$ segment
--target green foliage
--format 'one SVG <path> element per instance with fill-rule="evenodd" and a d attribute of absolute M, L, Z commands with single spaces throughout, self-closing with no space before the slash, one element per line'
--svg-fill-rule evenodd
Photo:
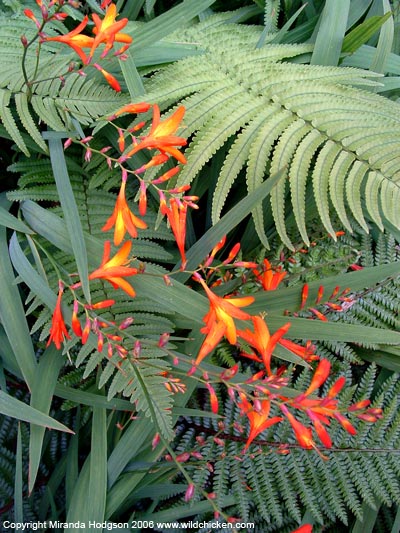
<path fill-rule="evenodd" d="M 198 448 L 210 469 L 201 464 L 192 463 L 193 477 L 199 486 L 206 487 L 208 492 L 215 492 L 220 503 L 229 495 L 234 495 L 235 506 L 229 509 L 230 516 L 240 516 L 243 521 L 250 521 L 257 515 L 256 523 L 262 529 L 261 520 L 266 526 L 265 531 L 286 531 L 285 526 L 290 518 L 292 528 L 301 521 L 304 508 L 310 513 L 318 531 L 322 531 L 323 527 L 338 521 L 348 527 L 355 517 L 362 520 L 364 502 L 375 509 L 378 501 L 390 506 L 399 503 L 399 479 L 398 456 L 400 444 L 399 424 L 399 377 L 395 375 L 377 391 L 374 406 L 384 406 L 384 417 L 373 425 L 357 424 L 358 434 L 350 439 L 343 429 L 336 424 L 331 429 L 335 446 L 331 451 L 323 451 L 325 460 L 314 451 L 301 450 L 295 442 L 291 442 L 287 425 L 271 428 L 252 446 L 250 455 L 240 453 L 246 439 L 235 424 L 239 416 L 238 410 L 228 400 L 224 408 L 225 422 L 223 430 L 214 419 L 184 419 L 178 427 L 175 445 L 179 453 Z M 370 394 L 374 381 L 374 371 L 372 366 L 353 392 L 353 399 L 358 400 Z M 288 454 L 280 452 L 279 444 L 289 438 Z M 210 520 L 210 515 L 201 513 L 193 519 L 204 521 Z M 196 442 L 196 437 L 204 440 L 200 447 Z M 179 506 L 173 511 L 179 516 Z M 167 507 L 165 502 L 160 505 L 160 509 Z M 216 435 L 223 443 L 215 442 Z M 202 499 L 198 493 L 194 501 Z"/>
<path fill-rule="evenodd" d="M 395 207 L 399 192 L 397 181 L 398 163 L 392 155 L 396 150 L 397 104 L 359 87 L 376 87 L 376 73 L 353 69 L 302 65 L 289 62 L 289 58 L 302 55 L 312 50 L 310 45 L 266 45 L 260 49 L 255 49 L 260 33 L 258 28 L 227 24 L 222 16 L 216 14 L 183 34 L 187 42 L 197 41 L 204 51 L 204 55 L 184 59 L 159 71 L 145 84 L 149 100 L 155 100 L 165 107 L 177 102 L 184 104 L 187 108 L 183 135 L 195 135 L 187 152 L 189 161 L 178 180 L 179 184 L 190 183 L 218 150 L 225 145 L 225 157 L 213 194 L 212 218 L 215 223 L 221 215 L 229 193 L 245 167 L 248 193 L 252 191 L 267 177 L 283 170 L 284 177 L 275 188 L 271 197 L 271 209 L 276 228 L 283 242 L 291 248 L 292 244 L 287 231 L 287 214 L 293 210 L 296 225 L 303 241 L 309 242 L 306 226 L 308 220 L 317 213 L 328 232 L 334 234 L 330 212 L 336 212 L 342 226 L 351 232 L 354 226 L 349 213 L 368 231 L 367 218 L 383 229 L 388 223 L 399 226 Z M 254 223 L 260 239 L 267 246 L 266 230 L 270 230 L 270 215 L 266 207 L 257 206 L 253 211 Z M 316 206 L 305 210 L 313 198 Z"/>
<path fill-rule="evenodd" d="M 76 56 L 59 43 L 41 43 L 39 64 L 34 45 L 28 49 L 23 73 L 21 34 L 31 40 L 36 26 L 21 13 L 26 6 L 38 12 L 36 1 L 4 0 L 0 2 L 0 136 L 8 141 L 1 155 L 16 183 L 4 186 L 13 208 L 0 196 L 0 409 L 5 415 L 0 422 L 0 508 L 5 519 L 53 520 L 211 520 L 215 511 L 257 524 L 254 531 L 289 533 L 302 522 L 314 523 L 314 532 L 353 530 L 395 531 L 399 518 L 400 471 L 398 466 L 399 440 L 399 369 L 398 185 L 398 95 L 400 64 L 392 31 L 399 15 L 386 15 L 388 0 L 324 2 L 281 0 L 215 2 L 211 0 L 159 1 L 118 2 L 119 15 L 130 17 L 127 31 L 135 37 L 125 62 L 107 58 L 107 69 L 121 81 L 122 94 L 113 92 L 94 68 L 87 68 L 87 77 L 66 71 Z M 314 341 L 319 355 L 332 361 L 332 375 L 324 388 L 325 395 L 338 376 L 346 375 L 347 385 L 340 394 L 344 405 L 371 397 L 374 407 L 384 407 L 383 417 L 372 425 L 356 419 L 357 434 L 351 437 L 334 419 L 328 428 L 335 446 L 330 450 L 302 450 L 287 422 L 269 428 L 243 453 L 250 428 L 222 385 L 214 384 L 221 412 L 211 413 L 204 375 L 186 376 L 205 336 L 200 332 L 209 302 L 190 275 L 226 233 L 230 242 L 220 255 L 225 258 L 233 243 L 242 240 L 241 261 L 268 258 L 289 272 L 277 291 L 263 291 L 249 269 L 224 267 L 214 291 L 221 296 L 235 291 L 256 296 L 249 313 L 265 315 L 271 333 L 289 320 L 293 323 L 286 338 Z M 131 100 L 158 103 L 169 114 L 178 103 L 187 107 L 180 135 L 188 137 L 187 163 L 173 185 L 191 184 L 201 209 L 190 214 L 187 231 L 187 272 L 179 272 L 179 256 L 171 228 L 161 219 L 157 192 L 148 198 L 147 227 L 132 242 L 132 263 L 141 273 L 129 279 L 138 294 L 134 299 L 100 279 L 88 283 L 87 274 L 100 265 L 105 240 L 113 237 L 101 229 L 113 210 L 120 181 L 116 130 L 102 119 Z M 113 298 L 116 304 L 95 314 L 110 327 L 103 331 L 120 334 L 129 356 L 106 339 L 102 352 L 94 329 L 83 347 L 76 337 L 65 341 L 63 351 L 46 346 L 60 278 L 75 284 L 77 271 L 83 286 L 73 289 L 80 299 L 94 303 Z M 222 342 L 203 365 L 214 379 L 238 361 L 243 382 L 259 368 L 240 356 L 241 347 Z M 306 389 L 311 379 L 310 365 L 278 345 L 276 366 L 285 362 L 293 379 L 287 392 L 293 396 Z M 352 288 L 340 311 L 315 302 L 320 285 L 325 286 L 325 301 L 336 286 Z M 129 179 L 126 194 L 131 210 L 137 215 L 138 184 Z M 61 139 L 91 135 L 89 154 L 84 143 L 61 150 Z M 54 35 L 69 31 L 71 19 L 49 23 L 45 30 Z M 61 311 L 69 323 L 73 294 L 65 289 Z M 183 502 L 188 481 L 197 485 L 193 500 Z M 305 308 L 300 310 L 302 283 L 310 284 Z M 144 151 L 131 160 L 135 169 L 149 159 Z M 83 19 L 82 10 L 67 6 L 74 23 Z M 335 242 L 325 234 L 346 228 L 346 235 Z M 315 321 L 311 306 L 326 314 L 328 322 Z M 174 393 L 169 375 L 180 377 L 181 392 Z M 189 460 L 170 461 L 168 455 L 188 452 Z M 98 2 L 91 0 L 83 7 L 100 13 Z M 129 117 L 119 117 L 115 125 L 128 126 Z M 108 165 L 100 150 L 110 144 Z M 118 325 L 133 317 L 125 330 Z M 26 78 L 39 81 L 27 88 Z M 216 496 L 207 500 L 203 490 Z"/>

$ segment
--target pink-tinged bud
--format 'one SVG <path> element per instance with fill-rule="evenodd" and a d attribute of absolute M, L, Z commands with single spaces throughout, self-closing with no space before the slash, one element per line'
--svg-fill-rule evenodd
<path fill-rule="evenodd" d="M 197 436 L 196 439 L 197 443 L 201 446 L 205 444 L 205 438 L 202 436 Z"/>
<path fill-rule="evenodd" d="M 191 485 L 190 483 L 187 490 L 186 490 L 184 499 L 186 503 L 187 502 L 189 501 L 193 498 L 195 491 L 195 485 L 191 483 Z"/>
<path fill-rule="evenodd" d="M 86 148 L 88 149 L 86 150 L 84 158 L 86 162 L 90 162 L 92 157 L 92 152 L 90 148 Z"/>
<path fill-rule="evenodd" d="M 152 450 L 153 450 L 157 447 L 160 442 L 161 438 L 159 433 L 156 433 L 153 439 L 152 440 Z"/>
<path fill-rule="evenodd" d="M 363 269 L 363 266 L 355 264 L 351 264 L 349 267 L 350 269 L 354 271 L 361 270 Z"/>
<path fill-rule="evenodd" d="M 218 446 L 225 446 L 225 441 L 217 437 L 214 437 L 213 440 Z"/>
<path fill-rule="evenodd" d="M 169 286 L 173 285 L 171 278 L 168 275 L 164 275 L 163 278 L 165 285 Z"/>
<path fill-rule="evenodd" d="M 48 11 L 45 5 L 42 5 L 41 8 L 41 10 L 43 21 L 47 21 L 48 19 Z"/>
<path fill-rule="evenodd" d="M 22 44 L 24 47 L 25 48 L 26 48 L 28 44 L 28 40 L 25 35 L 21 35 L 20 39 Z"/>
<path fill-rule="evenodd" d="M 189 452 L 185 452 L 176 456 L 176 461 L 180 463 L 182 463 L 187 462 L 190 458 L 191 454 Z"/>
<path fill-rule="evenodd" d="M 193 375 L 197 370 L 197 366 L 192 366 L 190 370 L 187 372 L 187 376 L 189 376 L 189 377 Z"/>
<path fill-rule="evenodd" d="M 212 464 L 208 462 L 207 464 L 206 462 L 206 467 L 209 472 L 212 473 L 214 472 L 214 468 Z"/>
<path fill-rule="evenodd" d="M 171 462 L 173 459 L 171 455 L 170 454 L 166 454 L 164 457 L 165 460 L 169 462 Z"/>
<path fill-rule="evenodd" d="M 204 380 L 208 381 L 209 380 L 209 376 L 207 372 L 203 372 L 203 376 L 202 374 Z"/>
<path fill-rule="evenodd" d="M 50 20 L 56 20 L 61 21 L 65 20 L 68 16 L 68 14 L 67 13 L 57 12 L 58 13 L 54 13 L 50 18 Z"/>
<path fill-rule="evenodd" d="M 141 344 L 139 340 L 136 340 L 134 345 L 133 352 L 133 356 L 136 358 L 140 357 L 141 353 Z"/>
<path fill-rule="evenodd" d="M 179 364 L 179 359 L 176 355 L 173 359 L 172 363 L 175 367 L 176 366 Z"/>
<path fill-rule="evenodd" d="M 119 327 L 120 331 L 121 330 L 127 329 L 134 321 L 134 318 L 132 317 L 128 317 L 122 321 Z"/>
<path fill-rule="evenodd" d="M 216 499 L 217 496 L 215 492 L 212 492 L 207 494 L 207 498 L 212 500 Z"/>
<path fill-rule="evenodd" d="M 192 451 L 194 452 L 190 452 L 191 457 L 193 457 L 200 460 L 204 459 L 201 453 L 200 452 L 196 452 Z"/>
<path fill-rule="evenodd" d="M 235 400 L 235 390 L 233 388 L 229 387 L 228 388 L 228 395 L 230 399 L 234 402 Z"/>
<path fill-rule="evenodd" d="M 224 370 L 220 375 L 220 379 L 223 380 L 227 381 L 231 379 L 235 376 L 238 371 L 239 367 L 238 364 L 236 364 L 229 369 Z"/>
<path fill-rule="evenodd" d="M 107 146 L 103 147 L 100 151 L 100 153 L 104 153 L 103 154 L 107 152 L 111 149 L 111 146 Z"/>
<path fill-rule="evenodd" d="M 162 348 L 168 343 L 170 335 L 170 334 L 166 332 L 162 334 L 161 333 L 158 343 L 158 347 Z"/>

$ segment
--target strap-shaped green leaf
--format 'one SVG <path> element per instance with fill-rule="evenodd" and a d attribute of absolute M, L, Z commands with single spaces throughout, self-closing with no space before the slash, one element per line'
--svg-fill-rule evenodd
<path fill-rule="evenodd" d="M 64 425 L 59 422 L 17 399 L 10 396 L 4 392 L 0 390 L 0 411 L 3 415 L 12 417 L 19 420 L 65 432 L 72 433 L 72 431 Z"/>
<path fill-rule="evenodd" d="M 49 146 L 51 163 L 63 213 L 77 266 L 83 291 L 87 302 L 90 302 L 90 291 L 88 277 L 88 267 L 87 252 L 78 210 L 67 169 L 61 139 L 52 137 L 50 131 L 47 135 Z"/>
<path fill-rule="evenodd" d="M 30 405 L 45 414 L 49 413 L 54 391 L 60 370 L 64 362 L 63 358 L 53 345 L 44 351 L 40 359 L 31 393 L 31 400 Z M 33 489 L 41 460 L 43 440 L 45 432 L 45 428 L 37 425 L 33 425 L 30 432 L 29 451 L 29 494 Z"/>

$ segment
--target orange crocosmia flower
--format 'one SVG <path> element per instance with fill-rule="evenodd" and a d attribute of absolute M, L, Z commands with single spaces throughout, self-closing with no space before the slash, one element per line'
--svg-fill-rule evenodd
<path fill-rule="evenodd" d="M 293 416 L 284 404 L 281 404 L 280 407 L 282 411 L 286 417 L 289 421 L 294 431 L 297 440 L 301 447 L 307 449 L 316 448 L 316 445 L 312 438 L 312 430 L 306 427 Z"/>
<path fill-rule="evenodd" d="M 104 243 L 104 252 L 100 267 L 89 275 L 89 280 L 98 279 L 104 279 L 110 283 L 115 288 L 119 288 L 126 292 L 129 296 L 135 297 L 135 292 L 132 286 L 123 278 L 135 275 L 138 273 L 138 269 L 127 266 L 128 260 L 128 256 L 131 250 L 132 241 L 126 241 L 113 258 L 110 259 L 111 245 L 109 240 Z"/>
<path fill-rule="evenodd" d="M 237 332 L 238 336 L 247 342 L 258 351 L 262 358 L 264 364 L 269 375 L 271 375 L 270 361 L 272 353 L 276 345 L 281 338 L 288 330 L 291 323 L 287 323 L 279 329 L 271 336 L 267 325 L 261 316 L 256 316 L 252 317 L 254 328 L 254 332 L 248 329 Z"/>
<path fill-rule="evenodd" d="M 65 338 L 70 339 L 63 317 L 61 307 L 61 302 L 63 291 L 63 285 L 59 282 L 59 290 L 56 305 L 53 314 L 52 318 L 52 322 L 50 330 L 50 336 L 47 343 L 47 348 L 53 341 L 57 349 L 61 349 L 61 344 Z"/>
<path fill-rule="evenodd" d="M 184 146 L 188 143 L 186 139 L 173 135 L 179 127 L 185 112 L 185 107 L 181 106 L 176 110 L 172 116 L 160 122 L 160 111 L 158 105 L 153 105 L 153 116 L 152 125 L 148 135 L 144 136 L 141 141 L 131 149 L 125 157 L 128 158 L 143 149 L 157 149 L 162 153 L 166 153 L 173 157 L 185 165 L 186 159 L 182 153 L 175 146 Z"/>
<path fill-rule="evenodd" d="M 206 332 L 207 336 L 201 347 L 195 362 L 196 365 L 202 361 L 217 345 L 225 335 L 230 344 L 235 344 L 237 337 L 236 327 L 233 319 L 246 320 L 251 318 L 251 316 L 238 308 L 247 306 L 254 302 L 254 297 L 249 296 L 241 298 L 221 298 L 211 291 L 200 276 L 195 277 L 202 285 L 210 302 L 210 309 L 203 319 L 206 325 L 201 330 L 202 334 Z"/>
<path fill-rule="evenodd" d="M 287 272 L 283 270 L 281 265 L 274 269 L 273 268 L 268 260 L 269 259 L 264 259 L 263 264 L 264 265 L 263 272 L 258 272 L 260 271 L 254 268 L 253 273 L 256 277 L 261 283 L 264 290 L 267 291 L 276 290 L 279 285 L 285 276 L 286 276 Z"/>
<path fill-rule="evenodd" d="M 328 378 L 331 366 L 330 362 L 326 359 L 322 359 L 319 363 L 313 377 L 309 387 L 305 393 L 305 397 L 309 395 L 322 385 Z"/>
<path fill-rule="evenodd" d="M 119 83 L 115 77 L 96 63 L 92 65 L 96 68 L 96 69 L 100 71 L 108 83 L 116 92 L 120 92 L 121 91 L 121 87 Z"/>
<path fill-rule="evenodd" d="M 185 245 L 186 235 L 187 204 L 173 197 L 169 201 L 169 208 L 164 202 L 160 202 L 161 212 L 162 214 L 167 216 L 168 220 L 181 256 L 181 270 L 185 269 L 186 265 Z"/>
<path fill-rule="evenodd" d="M 279 344 L 308 362 L 319 359 L 319 356 L 315 354 L 316 347 L 310 342 L 312 341 L 307 341 L 306 346 L 302 346 L 288 339 L 283 339 L 283 338 L 279 340 Z"/>
<path fill-rule="evenodd" d="M 88 62 L 92 57 L 95 50 L 101 43 L 105 43 L 105 48 L 101 55 L 102 59 L 105 57 L 113 46 L 115 41 L 125 43 L 128 45 L 133 41 L 132 37 L 124 33 L 119 33 L 126 25 L 128 23 L 128 19 L 124 18 L 119 21 L 115 20 L 117 15 L 116 6 L 113 2 L 107 8 L 104 18 L 102 19 L 96 14 L 91 14 L 96 27 L 92 30 L 95 36 L 89 55 Z"/>
<path fill-rule="evenodd" d="M 142 220 L 133 214 L 129 208 L 125 197 L 126 179 L 127 178 L 123 177 L 119 193 L 118 195 L 113 213 L 106 222 L 101 231 L 108 231 L 115 225 L 114 234 L 114 243 L 117 247 L 121 243 L 127 231 L 134 238 L 138 236 L 137 228 L 143 229 L 147 229 L 147 224 Z"/>
<path fill-rule="evenodd" d="M 270 400 L 264 400 L 260 402 L 260 410 L 255 410 L 254 408 L 246 398 L 244 394 L 240 393 L 241 402 L 238 403 L 238 406 L 247 417 L 250 423 L 250 432 L 245 447 L 243 451 L 246 451 L 253 440 L 267 428 L 283 420 L 283 418 L 275 416 L 276 417 L 269 418 L 270 406 Z"/>
<path fill-rule="evenodd" d="M 135 104 L 131 103 L 124 106 L 118 110 L 112 115 L 112 119 L 121 115 L 125 113 L 137 114 L 146 112 L 150 109 L 151 105 L 151 104 L 144 102 Z"/>
<path fill-rule="evenodd" d="M 87 56 L 83 50 L 83 48 L 91 48 L 94 43 L 94 38 L 80 33 L 86 26 L 88 22 L 88 18 L 89 17 L 85 16 L 81 23 L 73 30 L 67 34 L 54 37 L 46 37 L 42 40 L 46 41 L 54 41 L 62 43 L 67 45 L 71 47 L 78 55 L 81 59 L 84 64 L 89 60 Z"/>

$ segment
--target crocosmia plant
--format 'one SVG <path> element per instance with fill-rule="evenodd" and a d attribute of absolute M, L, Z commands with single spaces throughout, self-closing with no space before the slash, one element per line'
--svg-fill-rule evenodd
<path fill-rule="evenodd" d="M 0 200 L 0 411 L 6 416 L 0 427 L 3 528 L 68 530 L 103 531 L 113 526 L 131 531 L 249 531 L 295 533 L 374 530 L 395 532 L 400 506 L 398 384 L 399 234 L 398 204 L 398 82 L 385 59 L 398 57 L 390 36 L 398 29 L 397 15 L 386 1 L 367 2 L 365 6 L 331 2 L 227 2 L 185 0 L 171 8 L 164 2 L 40 0 L 0 4 L 0 13 L 16 23 L 11 31 L 2 24 L 0 48 L 9 80 L 0 77 L 0 133 L 7 148 L 2 156 L 6 185 Z"/>

